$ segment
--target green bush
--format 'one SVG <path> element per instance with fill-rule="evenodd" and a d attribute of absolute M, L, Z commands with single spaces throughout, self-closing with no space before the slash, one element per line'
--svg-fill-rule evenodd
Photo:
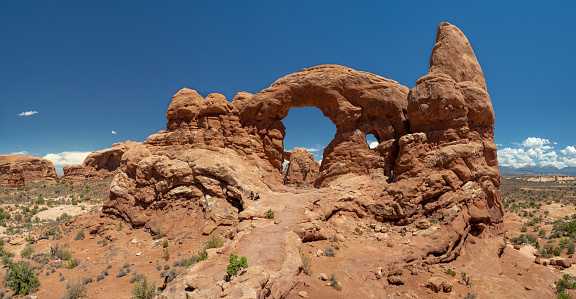
<path fill-rule="evenodd" d="M 447 269 L 446 273 L 454 277 L 456 276 L 456 272 L 450 269 Z"/>
<path fill-rule="evenodd" d="M 167 248 L 169 245 L 168 240 L 164 240 L 162 244 L 163 248 Z"/>
<path fill-rule="evenodd" d="M 132 293 L 136 299 L 150 299 L 154 297 L 155 295 L 156 286 L 156 282 L 155 281 L 151 284 L 149 283 L 147 274 L 144 274 L 141 278 L 136 280 L 135 284 L 132 290 Z"/>
<path fill-rule="evenodd" d="M 274 212 L 270 209 L 266 212 L 265 217 L 269 219 L 275 218 L 274 217 L 275 212 Z"/>
<path fill-rule="evenodd" d="M 341 291 L 342 289 L 342 287 L 336 275 L 335 274 L 331 274 L 330 279 L 330 285 L 336 290 Z"/>
<path fill-rule="evenodd" d="M 4 278 L 4 286 L 8 287 L 15 293 L 22 296 L 35 292 L 40 286 L 40 281 L 34 270 L 30 267 L 28 262 L 21 262 L 15 263 L 10 260 L 8 264 L 8 269 L 6 274 Z"/>
<path fill-rule="evenodd" d="M 232 253 L 231 253 L 229 261 L 230 261 L 229 265 L 227 267 L 227 273 L 224 277 L 225 282 L 226 281 L 230 281 L 231 277 L 237 274 L 240 269 L 248 267 L 247 260 L 246 256 L 242 256 L 240 260 L 238 260 L 238 256 Z"/>
<path fill-rule="evenodd" d="M 34 251 L 30 244 L 27 244 L 24 249 L 20 252 L 21 257 L 29 259 Z"/>
<path fill-rule="evenodd" d="M 527 228 L 528 227 L 524 226 L 519 230 L 522 232 L 527 232 Z"/>
<path fill-rule="evenodd" d="M 77 258 L 72 258 L 68 260 L 67 267 L 70 269 L 72 269 L 79 265 L 80 262 L 79 261 Z"/>
<path fill-rule="evenodd" d="M 202 261 L 206 259 L 207 258 L 207 254 L 206 249 L 217 248 L 222 247 L 224 243 L 224 240 L 221 236 L 217 235 L 212 235 L 211 237 L 204 242 L 202 251 L 198 252 L 198 258 L 197 256 L 196 262 Z"/>
<path fill-rule="evenodd" d="M 531 244 L 535 244 L 538 240 L 539 239 L 535 236 L 527 234 L 520 234 L 519 236 L 511 239 L 511 242 L 516 245 Z"/>
<path fill-rule="evenodd" d="M 170 255 L 167 249 L 165 248 L 163 251 L 163 259 L 167 261 L 169 260 L 170 256 Z"/>
<path fill-rule="evenodd" d="M 567 293 L 566 292 L 567 289 L 575 289 L 576 287 L 576 277 L 569 274 L 564 274 L 561 279 L 559 279 L 556 283 L 555 281 L 556 291 L 557 295 L 558 293 L 558 298 L 571 298 L 571 296 Z"/>
<path fill-rule="evenodd" d="M 555 247 L 552 252 L 554 256 L 558 256 L 562 253 L 563 249 L 564 248 L 559 247 Z"/>

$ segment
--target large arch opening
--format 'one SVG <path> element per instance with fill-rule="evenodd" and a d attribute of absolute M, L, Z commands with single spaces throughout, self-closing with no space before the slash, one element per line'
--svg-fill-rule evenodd
<path fill-rule="evenodd" d="M 292 155 L 285 155 L 282 169 L 284 180 L 284 184 L 309 185 L 313 184 L 319 172 L 318 166 L 313 166 L 314 163 L 308 159 L 301 160 L 303 157 L 295 152 L 293 152 L 294 148 L 304 148 L 318 162 L 320 166 L 323 159 L 324 149 L 334 138 L 336 131 L 336 127 L 329 118 L 325 117 L 320 109 L 314 106 L 309 107 L 296 107 L 290 108 L 287 115 L 282 121 L 285 127 L 285 136 L 283 141 L 284 151 L 292 152 Z M 290 162 L 291 157 L 297 157 L 298 161 Z"/>
<path fill-rule="evenodd" d="M 287 116 L 282 121 L 285 127 L 284 151 L 292 151 L 293 147 L 305 148 L 308 152 L 313 154 L 315 160 L 321 162 L 324 148 L 333 140 L 336 132 L 336 128 L 329 118 L 325 117 L 319 108 L 313 106 L 311 107 L 299 107 L 290 109 Z"/>

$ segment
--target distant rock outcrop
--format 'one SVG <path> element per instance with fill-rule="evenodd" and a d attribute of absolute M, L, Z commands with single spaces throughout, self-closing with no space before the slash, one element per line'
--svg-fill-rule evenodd
<path fill-rule="evenodd" d="M 238 245 L 250 225 L 242 222 L 263 217 L 266 210 L 249 200 L 250 191 L 260 192 L 263 197 L 285 191 L 284 179 L 310 181 L 304 174 L 313 171 L 288 171 L 283 180 L 281 172 L 286 153 L 283 146 L 285 130 L 282 120 L 293 107 L 316 106 L 335 124 L 337 131 L 331 143 L 326 147 L 315 185 L 326 188 L 331 196 L 321 196 L 295 216 L 288 215 L 280 230 L 268 226 L 256 227 L 265 238 L 279 238 L 288 245 L 273 260 L 283 265 L 278 269 L 257 269 L 249 288 L 239 293 L 280 298 L 294 285 L 293 278 L 301 270 L 301 263 L 285 257 L 296 256 L 302 240 L 327 239 L 327 231 L 350 233 L 350 223 L 359 219 L 396 227 L 404 234 L 408 225 L 423 232 L 413 231 L 409 252 L 393 252 L 394 262 L 434 263 L 452 260 L 459 254 L 468 234 L 487 238 L 502 234 L 503 209 L 500 191 L 500 175 L 494 141 L 494 114 L 481 69 L 466 37 L 457 27 L 443 22 L 439 27 L 428 74 L 419 79 L 411 90 L 390 79 L 336 65 L 318 66 L 285 76 L 257 94 L 239 93 L 230 103 L 220 94 L 209 94 L 205 99 L 191 89 L 181 89 L 173 98 L 167 113 L 167 129 L 150 136 L 145 142 L 130 149 L 122 157 L 120 169 L 111 184 L 110 199 L 104 204 L 103 213 L 122 218 L 136 227 L 144 227 L 176 238 L 193 233 L 209 234 L 215 231 L 232 238 L 238 234 L 230 248 Z M 209 298 L 232 292 L 227 284 L 215 286 L 214 278 L 220 273 L 213 266 L 224 259 L 219 258 L 193 268 L 163 294 L 163 298 L 186 298 L 186 290 Z M 373 134 L 380 144 L 371 150 L 366 141 L 366 134 Z M 194 281 L 198 275 L 212 275 L 205 286 Z"/>
<path fill-rule="evenodd" d="M 126 141 L 127 142 L 113 144 L 111 148 L 104 149 L 99 151 L 94 151 L 85 158 L 83 164 L 77 165 L 64 165 L 63 170 L 64 174 L 62 179 L 68 181 L 79 181 L 83 180 L 104 178 L 113 176 L 120 165 L 122 155 L 129 149 L 139 144 L 138 142 Z"/>
<path fill-rule="evenodd" d="M 318 177 L 320 165 L 314 158 L 313 154 L 307 152 L 307 150 L 303 148 L 294 148 L 290 155 L 289 162 L 286 166 L 283 173 L 284 179 L 283 181 L 285 185 L 294 185 L 298 184 L 313 185 L 315 181 Z"/>
<path fill-rule="evenodd" d="M 24 184 L 47 180 L 51 180 L 57 178 L 55 168 L 52 162 L 48 160 L 32 156 L 10 155 L 0 155 L 0 184 L 14 188 L 26 186 Z"/>

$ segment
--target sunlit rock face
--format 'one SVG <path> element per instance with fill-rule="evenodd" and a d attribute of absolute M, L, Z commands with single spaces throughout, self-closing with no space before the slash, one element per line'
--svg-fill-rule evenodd
<path fill-rule="evenodd" d="M 133 225 L 175 236 L 196 232 L 207 234 L 219 229 L 233 234 L 249 199 L 250 192 L 286 191 L 285 178 L 281 173 L 286 154 L 283 144 L 285 128 L 281 121 L 292 107 L 316 106 L 333 122 L 337 130 L 334 138 L 325 149 L 322 163 L 313 181 L 314 186 L 354 193 L 341 198 L 326 198 L 315 203 L 316 212 L 324 222 L 337 215 L 349 215 L 395 225 L 409 225 L 426 218 L 435 220 L 441 227 L 433 238 L 422 238 L 414 254 L 430 262 L 446 261 L 456 257 L 466 234 L 499 233 L 503 211 L 500 192 L 500 175 L 494 141 L 494 114 L 482 72 L 468 40 L 458 28 L 443 22 L 438 28 L 436 43 L 433 47 L 428 74 L 419 79 L 412 89 L 376 75 L 336 65 L 320 65 L 279 79 L 269 87 L 256 94 L 241 92 L 229 103 L 222 94 L 211 94 L 204 98 L 195 91 L 184 88 L 174 95 L 166 115 L 168 121 L 166 129 L 148 137 L 146 141 L 127 150 L 122 156 L 119 170 L 111 184 L 110 199 L 102 208 L 105 214 L 123 218 Z M 380 144 L 371 150 L 366 141 L 366 134 L 373 134 Z"/>

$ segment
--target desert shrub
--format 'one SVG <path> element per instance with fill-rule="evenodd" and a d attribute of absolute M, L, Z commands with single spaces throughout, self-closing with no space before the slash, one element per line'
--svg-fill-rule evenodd
<path fill-rule="evenodd" d="M 120 223 L 116 226 L 116 230 L 118 231 L 121 231 L 123 228 L 122 222 L 118 222 Z"/>
<path fill-rule="evenodd" d="M 222 247 L 224 243 L 224 241 L 222 237 L 218 235 L 211 235 L 209 239 L 206 240 L 203 244 L 203 250 L 199 252 L 198 253 L 198 257 L 196 258 L 196 262 L 202 261 L 206 259 L 207 258 L 207 254 L 206 249 L 217 248 Z"/>
<path fill-rule="evenodd" d="M 83 282 L 85 285 L 89 283 L 93 282 L 93 278 L 91 277 L 84 277 L 83 280 Z"/>
<path fill-rule="evenodd" d="M 147 274 L 143 274 L 140 278 L 136 280 L 135 284 L 132 290 L 132 293 L 136 299 L 150 299 L 154 297 L 155 295 L 156 285 L 156 281 L 152 282 L 154 283 L 149 283 Z"/>
<path fill-rule="evenodd" d="M 135 273 L 134 273 L 130 279 L 130 283 L 134 283 L 134 282 L 138 281 L 143 278 L 143 274 Z"/>
<path fill-rule="evenodd" d="M 84 279 L 80 278 L 75 279 L 77 280 L 67 282 L 66 285 L 66 291 L 62 297 L 60 298 L 63 299 L 73 299 L 82 298 L 86 297 L 87 293 L 87 289 L 84 282 Z"/>
<path fill-rule="evenodd" d="M 166 271 L 161 272 L 160 275 L 165 281 L 165 283 L 168 283 L 175 279 L 178 274 L 179 276 L 180 272 L 175 268 L 172 269 L 168 271 Z"/>
<path fill-rule="evenodd" d="M 169 270 L 170 269 L 170 265 L 169 264 L 165 264 L 164 266 L 164 270 Z"/>
<path fill-rule="evenodd" d="M 523 232 L 527 232 L 527 228 L 528 227 L 524 226 L 522 227 L 521 227 L 520 231 Z"/>
<path fill-rule="evenodd" d="M 275 218 L 274 217 L 275 212 L 270 209 L 266 212 L 265 217 L 269 219 Z"/>
<path fill-rule="evenodd" d="M 237 274 L 237 272 L 243 268 L 248 268 L 247 259 L 245 256 L 242 256 L 240 260 L 238 260 L 238 256 L 232 253 L 231 253 L 229 261 L 230 262 L 228 266 L 227 267 L 227 273 L 224 277 L 225 282 L 226 281 L 230 281 L 231 277 Z"/>
<path fill-rule="evenodd" d="M 329 246 L 325 248 L 324 253 L 326 256 L 330 257 L 334 257 L 335 255 L 335 251 L 333 247 Z"/>
<path fill-rule="evenodd" d="M 520 234 L 519 236 L 511 239 L 511 242 L 514 244 L 518 245 L 529 244 L 533 244 L 537 242 L 538 238 L 535 236 L 527 234 Z"/>
<path fill-rule="evenodd" d="M 301 255 L 301 257 L 303 264 L 303 270 L 304 274 L 308 275 L 308 276 L 312 275 L 311 264 L 311 258 L 307 256 Z"/>
<path fill-rule="evenodd" d="M 212 235 L 208 240 L 204 242 L 203 248 L 204 250 L 214 248 L 218 248 L 223 246 L 224 242 L 223 238 L 221 236 L 217 235 Z"/>
<path fill-rule="evenodd" d="M 122 267 L 123 268 L 128 268 L 132 265 L 130 263 L 126 262 L 125 262 Z"/>
<path fill-rule="evenodd" d="M 66 266 L 68 267 L 66 268 L 72 269 L 79 265 L 80 261 L 76 258 L 70 258 L 67 262 Z"/>
<path fill-rule="evenodd" d="M 96 277 L 96 280 L 97 282 L 105 278 L 106 277 L 103 273 L 99 273 Z"/>
<path fill-rule="evenodd" d="M 330 285 L 336 290 L 341 291 L 342 289 L 342 287 L 336 275 L 336 274 L 332 273 L 330 277 Z"/>
<path fill-rule="evenodd" d="M 34 251 L 31 245 L 29 244 L 27 244 L 24 249 L 20 252 L 21 257 L 29 259 Z"/>
<path fill-rule="evenodd" d="M 16 263 L 9 261 L 8 265 L 8 269 L 6 274 L 4 278 L 4 286 L 8 287 L 15 293 L 22 296 L 35 292 L 40 286 L 40 281 L 34 270 L 30 268 L 29 263 L 27 262 L 20 262 Z"/>
<path fill-rule="evenodd" d="M 164 260 L 168 261 L 170 257 L 170 255 L 167 249 L 165 248 L 163 251 L 163 256 L 162 256 Z"/>
<path fill-rule="evenodd" d="M 555 247 L 552 252 L 554 256 L 558 256 L 562 253 L 563 249 L 564 248 L 559 247 Z"/>
<path fill-rule="evenodd" d="M 169 244 L 168 241 L 169 240 L 164 240 L 162 244 L 163 248 L 167 248 Z"/>
<path fill-rule="evenodd" d="M 120 269 L 116 276 L 116 278 L 119 278 L 127 275 L 128 274 L 124 271 L 123 267 L 122 269 Z"/>
<path fill-rule="evenodd" d="M 446 273 L 454 277 L 456 276 L 456 272 L 450 269 L 447 269 Z"/>
<path fill-rule="evenodd" d="M 160 271 L 162 269 L 161 265 L 157 263 L 156 266 L 157 271 Z"/>
<path fill-rule="evenodd" d="M 84 230 L 82 229 L 80 229 L 77 233 L 77 234 L 74 239 L 75 240 L 80 240 L 84 238 L 85 236 Z"/>

